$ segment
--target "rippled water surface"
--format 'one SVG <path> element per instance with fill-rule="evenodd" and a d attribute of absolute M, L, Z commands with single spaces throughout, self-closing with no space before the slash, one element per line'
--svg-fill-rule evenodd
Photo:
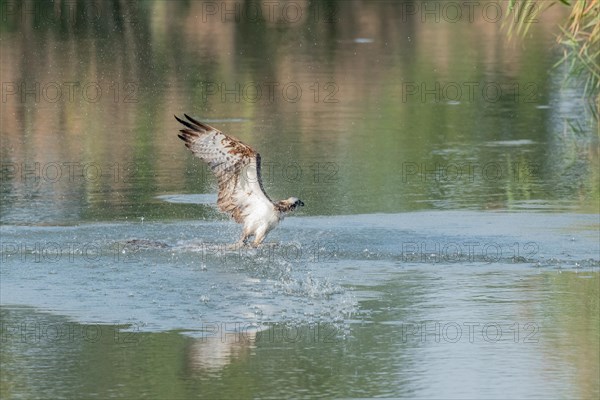
<path fill-rule="evenodd" d="M 49 8 L 26 2 L 36 14 L 13 6 L 0 24 L 3 92 L 1 127 L 0 397 L 5 398 L 566 398 L 598 398 L 600 391 L 600 228 L 597 124 L 586 115 L 579 87 L 563 87 L 564 71 L 551 68 L 561 56 L 554 37 L 565 14 L 556 6 L 540 16 L 524 44 L 507 43 L 500 23 L 476 13 L 472 22 L 422 17 L 418 2 L 288 2 L 287 11 L 300 10 L 299 17 L 263 14 L 262 19 L 222 14 L 223 10 L 248 10 L 247 2 L 80 3 L 70 18 L 62 1 Z M 300 197 L 307 206 L 282 222 L 261 248 L 230 249 L 242 229 L 216 210 L 216 184 L 209 170 L 182 146 L 173 114 L 191 114 L 249 143 L 262 154 L 264 187 L 272 198 Z"/>

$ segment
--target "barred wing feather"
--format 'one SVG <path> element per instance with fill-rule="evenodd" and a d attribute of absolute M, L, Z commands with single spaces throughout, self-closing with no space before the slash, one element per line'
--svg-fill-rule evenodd
<path fill-rule="evenodd" d="M 186 121 L 175 116 L 175 118 L 186 127 L 180 130 L 179 136 L 194 155 L 208 164 L 218 181 L 218 199 L 217 204 L 220 210 L 232 216 L 236 222 L 241 223 L 253 212 L 259 209 L 274 208 L 272 201 L 265 192 L 262 184 L 260 168 L 261 159 L 259 154 L 249 146 L 234 138 L 208 125 L 198 121 L 185 114 Z"/>

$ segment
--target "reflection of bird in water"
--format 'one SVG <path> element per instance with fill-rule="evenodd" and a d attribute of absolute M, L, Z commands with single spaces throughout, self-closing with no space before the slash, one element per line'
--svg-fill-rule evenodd
<path fill-rule="evenodd" d="M 229 332 L 226 334 L 200 338 L 202 339 L 194 339 L 186 352 L 188 360 L 187 364 L 192 371 L 199 372 L 217 372 L 229 365 L 235 362 L 240 361 L 248 357 L 255 346 L 257 331 L 243 330 L 236 332 Z"/>
<path fill-rule="evenodd" d="M 305 204 L 295 197 L 273 202 L 264 191 L 261 175 L 261 158 L 259 154 L 246 144 L 184 114 L 188 121 L 174 117 L 185 127 L 178 136 L 185 141 L 186 146 L 198 157 L 208 164 L 218 181 L 219 190 L 217 204 L 221 211 L 228 213 L 238 223 L 244 224 L 242 236 L 238 244 L 243 246 L 250 237 L 254 236 L 253 247 L 261 244 L 269 232 L 276 227 L 286 214 Z"/>

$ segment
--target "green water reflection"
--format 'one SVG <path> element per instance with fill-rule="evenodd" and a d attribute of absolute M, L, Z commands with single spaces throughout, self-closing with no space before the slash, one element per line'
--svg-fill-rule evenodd
<path fill-rule="evenodd" d="M 515 304 L 489 307 L 473 298 L 468 312 L 428 303 L 421 291 L 431 274 L 405 274 L 402 279 L 372 289 L 384 294 L 383 298 L 364 301 L 362 307 L 372 313 L 364 322 L 350 324 L 351 334 L 338 326 L 328 324 L 297 326 L 270 325 L 262 332 L 253 331 L 248 324 L 210 321 L 197 327 L 205 330 L 205 337 L 189 337 L 178 332 L 142 333 L 143 327 L 122 325 L 84 325 L 26 308 L 3 307 L 2 311 L 1 396 L 43 397 L 189 398 L 275 398 L 284 396 L 369 397 L 377 396 L 430 397 L 435 393 L 464 394 L 497 396 L 504 385 L 511 384 L 515 393 L 531 393 L 529 385 L 544 385 L 534 389 L 541 398 L 552 393 L 558 397 L 593 398 L 598 392 L 598 338 L 599 334 L 598 275 L 547 272 L 527 277 L 519 285 L 524 297 Z M 436 340 L 435 321 L 418 318 L 436 314 L 427 310 L 427 305 L 440 309 L 442 326 L 484 323 L 471 313 L 480 307 L 490 320 L 504 327 L 500 341 L 494 332 L 482 338 L 479 324 L 469 337 L 467 329 L 457 341 L 454 330 L 442 330 Z M 496 383 L 481 384 L 471 377 L 462 390 L 447 381 L 447 377 L 464 380 L 469 373 L 473 377 L 489 360 L 493 360 Z M 479 275 L 497 294 L 510 289 L 514 283 L 504 285 Z M 414 334 L 415 324 L 429 323 L 425 336 Z M 531 372 L 520 377 L 508 372 L 524 366 Z M 429 283 L 443 291 L 443 283 Z"/>
<path fill-rule="evenodd" d="M 599 191 L 597 128 L 584 113 L 578 89 L 561 89 L 561 71 L 550 70 L 560 54 L 553 42 L 554 27 L 564 16 L 556 9 L 543 15 L 524 45 L 507 44 L 499 23 L 493 23 L 476 13 L 474 22 L 447 23 L 407 15 L 407 2 L 374 2 L 355 7 L 336 2 L 302 4 L 302 18 L 228 19 L 201 2 L 107 2 L 94 6 L 81 1 L 71 17 L 53 19 L 44 15 L 59 12 L 34 3 L 3 2 L 7 15 L 1 26 L 3 99 L 2 138 L 2 214 L 5 222 L 22 223 L 25 203 L 77 210 L 77 217 L 41 216 L 38 222 L 140 218 L 185 218 L 214 216 L 210 208 L 167 204 L 154 198 L 165 193 L 201 193 L 214 191 L 214 182 L 175 137 L 178 127 L 172 115 L 186 112 L 202 118 L 252 144 L 272 166 L 266 187 L 275 199 L 295 195 L 307 201 L 305 212 L 312 215 L 458 208 L 527 210 L 534 209 L 598 211 Z M 72 5 L 56 3 L 65 16 Z M 257 5 L 237 2 L 241 11 Z M 26 14 L 18 7 L 30 7 L 38 13 Z M 575 133 L 568 124 L 581 127 Z"/>

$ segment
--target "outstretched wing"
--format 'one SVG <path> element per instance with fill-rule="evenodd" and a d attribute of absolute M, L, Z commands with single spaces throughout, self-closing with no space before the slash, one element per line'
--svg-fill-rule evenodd
<path fill-rule="evenodd" d="M 245 218 L 252 212 L 258 208 L 273 207 L 273 203 L 263 189 L 260 168 L 260 155 L 246 144 L 184 114 L 187 121 L 174 117 L 185 127 L 178 136 L 184 141 L 186 146 L 198 157 L 208 164 L 217 179 L 219 190 L 217 204 L 220 210 L 232 216 L 236 222 L 243 223 Z"/>

